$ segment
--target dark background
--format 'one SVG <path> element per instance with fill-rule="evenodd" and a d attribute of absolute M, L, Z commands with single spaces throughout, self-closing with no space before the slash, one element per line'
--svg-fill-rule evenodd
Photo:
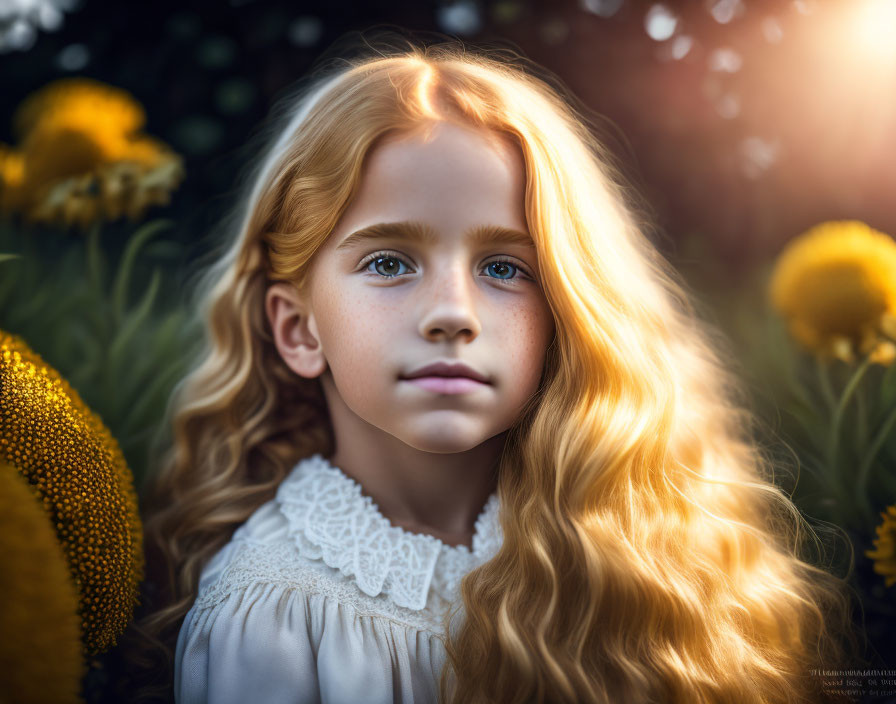
<path fill-rule="evenodd" d="M 887 35 L 875 36 L 875 28 L 887 27 L 892 38 L 896 21 L 871 0 L 684 0 L 663 5 L 678 19 L 671 37 L 661 41 L 651 37 L 668 28 L 656 3 L 633 0 L 431 2 L 416 0 L 381 2 L 286 2 L 281 0 L 177 1 L 123 3 L 106 0 L 64 0 L 75 4 L 61 13 L 56 30 L 37 28 L 31 41 L 7 36 L 2 60 L 0 141 L 13 142 L 9 117 L 20 100 L 55 77 L 86 75 L 130 91 L 148 112 L 145 132 L 166 142 L 185 157 L 187 175 L 169 207 L 150 211 L 176 221 L 177 236 L 195 255 L 233 197 L 237 172 L 251 157 L 244 147 L 275 101 L 335 39 L 385 23 L 412 30 L 439 31 L 469 40 L 508 43 L 554 72 L 604 120 L 604 136 L 631 179 L 653 207 L 662 235 L 657 243 L 672 260 L 698 257 L 704 274 L 730 283 L 775 254 L 787 240 L 821 220 L 858 218 L 885 232 L 896 232 L 896 213 L 891 205 L 896 145 L 896 50 Z"/>

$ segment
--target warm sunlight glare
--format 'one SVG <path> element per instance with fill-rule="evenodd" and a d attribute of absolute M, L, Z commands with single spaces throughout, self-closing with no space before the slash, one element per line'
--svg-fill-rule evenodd
<path fill-rule="evenodd" d="M 865 51 L 875 60 L 893 62 L 896 58 L 896 3 L 892 0 L 865 0 L 856 4 L 857 13 L 855 19 L 858 41 Z"/>

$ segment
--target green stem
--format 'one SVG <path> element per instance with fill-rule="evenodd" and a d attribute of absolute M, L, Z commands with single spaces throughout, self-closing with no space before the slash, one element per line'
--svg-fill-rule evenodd
<path fill-rule="evenodd" d="M 867 412 L 864 386 L 859 386 L 856 391 L 857 418 L 856 421 L 856 446 L 859 451 L 866 446 L 867 434 Z"/>
<path fill-rule="evenodd" d="M 91 225 L 85 237 L 85 245 L 86 247 L 85 258 L 89 287 L 92 294 L 96 300 L 100 300 L 102 296 L 103 280 L 103 266 L 100 245 L 100 226 L 98 222 Z"/>
<path fill-rule="evenodd" d="M 816 368 L 821 388 L 824 398 L 827 403 L 829 410 L 833 412 L 836 405 L 836 401 L 828 374 L 828 370 L 824 361 L 821 355 L 815 355 Z"/>
<path fill-rule="evenodd" d="M 869 354 L 861 363 L 850 378 L 836 407 L 831 424 L 828 449 L 829 464 L 832 471 L 836 473 L 840 428 L 845 410 L 858 385 L 871 363 L 871 358 Z"/>
<path fill-rule="evenodd" d="M 896 420 L 896 408 L 894 406 L 878 431 L 863 458 L 859 468 L 855 488 L 855 495 L 868 517 L 874 512 L 866 492 L 868 477 L 872 463 L 890 432 Z"/>

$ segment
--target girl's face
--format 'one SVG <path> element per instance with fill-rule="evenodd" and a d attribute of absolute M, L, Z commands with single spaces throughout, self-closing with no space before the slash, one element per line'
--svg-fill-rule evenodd
<path fill-rule="evenodd" d="M 525 165 L 518 147 L 492 133 L 438 122 L 429 133 L 390 135 L 371 150 L 365 164 L 359 191 L 312 263 L 307 314 L 308 332 L 317 340 L 322 382 L 335 426 L 337 419 L 355 416 L 419 450 L 440 453 L 463 452 L 512 427 L 526 401 L 536 391 L 554 330 L 553 317 L 537 280 L 536 250 L 529 234 L 525 214 Z M 486 383 L 461 380 L 407 380 L 417 369 L 436 362 L 463 363 L 483 376 Z M 292 365 L 302 376 L 316 376 L 314 364 Z M 314 354 L 306 348 L 304 359 L 310 361 Z"/>

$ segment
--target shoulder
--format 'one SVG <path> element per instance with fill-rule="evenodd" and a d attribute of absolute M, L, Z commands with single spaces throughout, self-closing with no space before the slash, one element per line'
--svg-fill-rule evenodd
<path fill-rule="evenodd" d="M 251 544 L 270 545 L 289 541 L 287 521 L 280 510 L 276 499 L 272 499 L 261 506 L 236 530 L 230 541 L 217 552 L 202 569 L 199 584 L 199 593 L 217 582 L 232 561 L 237 550 L 242 545 Z"/>
<path fill-rule="evenodd" d="M 445 604 L 433 604 L 430 609 L 414 610 L 396 605 L 386 594 L 371 596 L 361 591 L 352 577 L 318 559 L 305 555 L 293 539 L 287 536 L 280 540 L 252 540 L 250 530 L 235 538 L 212 560 L 204 571 L 197 597 L 191 609 L 196 612 L 220 610 L 225 603 L 238 601 L 243 609 L 269 607 L 276 610 L 285 601 L 302 606 L 302 610 L 312 620 L 337 606 L 342 613 L 390 622 L 397 626 L 436 633 L 441 633 L 441 618 Z"/>
<path fill-rule="evenodd" d="M 175 689 L 177 701 L 210 701 L 232 703 L 251 701 L 294 701 L 309 704 L 324 701 L 435 701 L 435 684 L 445 655 L 441 634 L 434 630 L 438 624 L 424 623 L 419 614 L 400 614 L 390 601 L 376 601 L 352 588 L 352 584 L 323 564 L 302 559 L 288 543 L 256 544 L 238 541 L 231 560 L 222 576 L 202 593 L 187 614 L 179 632 L 175 654 Z"/>

